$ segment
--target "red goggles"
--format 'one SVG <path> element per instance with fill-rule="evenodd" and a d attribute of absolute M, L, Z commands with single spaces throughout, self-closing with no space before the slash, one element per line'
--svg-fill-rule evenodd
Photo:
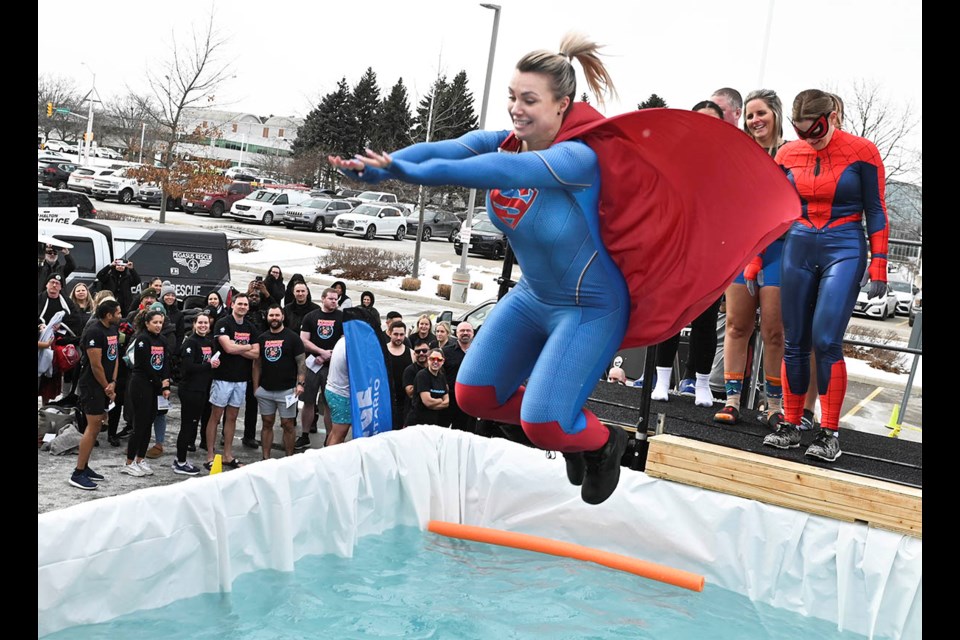
<path fill-rule="evenodd" d="M 815 119 L 811 125 L 805 130 L 801 130 L 793 123 L 794 129 L 798 137 L 803 140 L 818 140 L 826 136 L 829 130 L 829 113 L 824 113 Z"/>

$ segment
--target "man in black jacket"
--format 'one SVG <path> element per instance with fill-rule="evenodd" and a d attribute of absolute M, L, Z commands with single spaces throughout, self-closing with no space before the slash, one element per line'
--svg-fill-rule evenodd
<path fill-rule="evenodd" d="M 76 264 L 67 247 L 61 250 L 63 260 L 61 261 L 55 248 L 51 245 L 46 245 L 43 257 L 38 260 L 38 293 L 43 292 L 46 285 L 52 275 L 57 274 L 61 275 L 61 281 L 65 284 L 67 277 L 76 269 Z"/>
<path fill-rule="evenodd" d="M 134 268 L 133 262 L 117 259 L 106 266 L 96 274 L 99 290 L 108 290 L 113 292 L 115 298 L 121 306 L 123 315 L 129 313 L 134 307 L 141 281 L 140 277 Z"/>

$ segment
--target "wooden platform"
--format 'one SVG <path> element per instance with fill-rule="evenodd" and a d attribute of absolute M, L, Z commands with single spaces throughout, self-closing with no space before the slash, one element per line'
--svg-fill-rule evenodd
<path fill-rule="evenodd" d="M 802 464 L 667 434 L 650 437 L 646 469 L 647 475 L 850 522 L 865 522 L 872 526 L 922 538 L 922 489 L 918 489 Z"/>

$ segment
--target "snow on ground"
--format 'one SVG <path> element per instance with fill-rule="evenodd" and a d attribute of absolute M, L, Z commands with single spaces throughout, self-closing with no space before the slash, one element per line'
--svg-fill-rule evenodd
<path fill-rule="evenodd" d="M 317 258 L 326 254 L 326 249 L 300 243 L 269 239 L 263 239 L 256 252 L 242 253 L 236 249 L 230 251 L 231 267 L 265 274 L 271 265 L 279 265 L 286 280 L 295 272 L 305 276 L 318 275 L 315 270 Z M 441 263 L 421 259 L 420 272 L 421 288 L 419 292 L 402 292 L 400 287 L 403 277 L 396 277 L 376 282 L 354 281 L 347 282 L 349 292 L 372 289 L 422 297 L 436 301 L 437 284 L 451 284 L 454 271 L 459 267 L 459 262 L 445 261 Z M 496 280 L 500 276 L 503 263 L 489 260 L 481 260 L 471 256 L 468 262 L 471 283 L 481 283 L 482 289 L 468 289 L 467 305 L 476 305 L 488 299 L 496 297 L 499 286 Z M 520 273 L 519 266 L 514 265 L 513 278 L 518 280 Z M 334 280 L 336 276 L 323 276 Z"/>

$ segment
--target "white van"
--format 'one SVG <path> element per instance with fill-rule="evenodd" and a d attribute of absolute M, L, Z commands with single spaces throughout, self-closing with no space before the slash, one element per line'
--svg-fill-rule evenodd
<path fill-rule="evenodd" d="M 241 220 L 256 221 L 266 225 L 270 225 L 277 221 L 282 222 L 288 207 L 300 204 L 311 198 L 307 189 L 283 189 L 269 188 L 256 191 L 246 198 L 234 203 L 227 215 Z"/>

